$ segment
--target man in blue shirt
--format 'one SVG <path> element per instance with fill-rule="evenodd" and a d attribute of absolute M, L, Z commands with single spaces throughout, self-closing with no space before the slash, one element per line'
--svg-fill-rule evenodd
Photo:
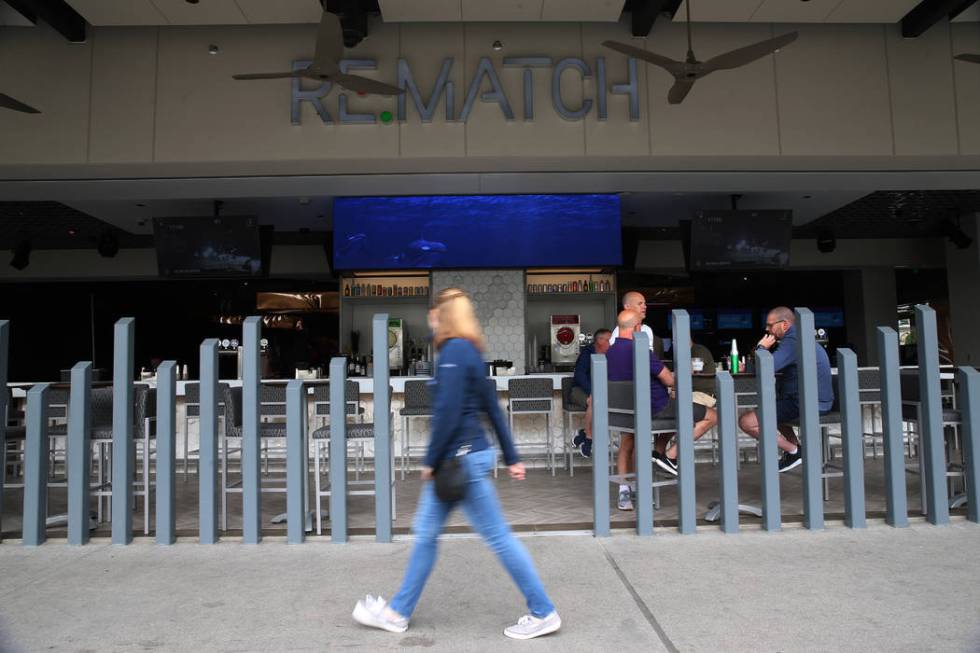
<path fill-rule="evenodd" d="M 779 464 L 779 471 L 784 472 L 799 466 L 802 461 L 802 452 L 792 424 L 800 416 L 799 377 L 797 366 L 797 349 L 798 335 L 795 325 L 795 314 L 787 307 L 778 307 L 771 310 L 767 316 L 766 333 L 756 347 L 771 350 L 776 346 L 773 353 L 774 371 L 782 374 L 777 382 L 776 419 L 778 427 L 777 445 L 784 452 Z M 829 357 L 824 348 L 816 343 L 816 356 L 818 395 L 818 408 L 821 414 L 829 412 L 833 407 L 835 401 Z M 760 433 L 759 421 L 756 411 L 749 411 L 740 416 L 739 423 L 741 430 L 758 440 Z"/>
<path fill-rule="evenodd" d="M 602 328 L 596 331 L 594 335 L 593 344 L 583 348 L 576 362 L 574 374 L 574 382 L 568 398 L 564 398 L 574 407 L 585 408 L 584 429 L 580 429 L 572 441 L 573 446 L 578 447 L 582 455 L 587 458 L 591 457 L 592 433 L 592 413 L 591 396 L 592 392 L 591 371 L 591 355 L 595 353 L 604 354 L 609 350 L 611 333 L 609 329 Z"/>
<path fill-rule="evenodd" d="M 633 335 L 641 330 L 642 316 L 633 310 L 624 310 L 617 316 L 619 336 L 607 352 L 607 373 L 609 381 L 632 381 L 634 377 L 633 359 L 634 347 Z M 655 353 L 650 351 L 650 368 L 651 416 L 655 417 L 675 402 L 667 388 L 674 388 L 675 381 L 673 373 L 662 363 Z M 692 439 L 697 440 L 717 423 L 716 410 L 694 403 L 693 408 L 694 427 Z M 617 465 L 618 474 L 623 478 L 630 473 L 634 459 L 634 437 L 624 432 L 621 436 Z M 653 451 L 653 462 L 668 473 L 678 476 L 676 443 L 664 452 Z M 631 486 L 621 482 L 619 490 L 618 504 L 619 510 L 633 510 Z"/>

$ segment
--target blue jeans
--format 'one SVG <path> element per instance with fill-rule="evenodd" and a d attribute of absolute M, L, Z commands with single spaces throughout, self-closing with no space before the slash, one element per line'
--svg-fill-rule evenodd
<path fill-rule="evenodd" d="M 525 597 L 529 611 L 536 617 L 544 617 L 555 609 L 546 593 L 527 550 L 516 540 L 504 518 L 494 487 L 488 476 L 495 462 L 495 451 L 490 448 L 463 456 L 469 479 L 466 496 L 461 503 L 469 522 L 491 548 Z M 433 482 L 425 482 L 413 524 L 415 541 L 402 585 L 390 603 L 391 609 L 406 618 L 412 615 L 437 557 L 438 538 L 454 504 L 441 502 L 436 496 Z"/>

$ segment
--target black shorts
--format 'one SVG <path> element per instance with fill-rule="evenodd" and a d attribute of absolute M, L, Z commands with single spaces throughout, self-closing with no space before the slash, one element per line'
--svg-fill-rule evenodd
<path fill-rule="evenodd" d="M 586 411 L 589 394 L 588 396 L 582 387 L 573 385 L 569 393 L 570 407 Z"/>
<path fill-rule="evenodd" d="M 695 423 L 702 421 L 705 419 L 707 409 L 704 405 L 697 403 L 692 403 L 693 419 Z M 656 418 L 661 414 L 676 415 L 676 399 L 671 398 L 666 407 L 656 415 L 652 416 Z"/>

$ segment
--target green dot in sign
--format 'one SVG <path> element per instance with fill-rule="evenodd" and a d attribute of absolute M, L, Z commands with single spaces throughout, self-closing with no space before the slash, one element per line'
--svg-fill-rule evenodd
<path fill-rule="evenodd" d="M 380 118 L 383 123 L 390 123 L 392 120 L 392 112 L 385 110 L 380 113 Z"/>

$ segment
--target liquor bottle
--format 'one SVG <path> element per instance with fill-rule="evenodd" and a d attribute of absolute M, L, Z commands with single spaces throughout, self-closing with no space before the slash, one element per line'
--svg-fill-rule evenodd
<path fill-rule="evenodd" d="M 729 359 L 729 368 L 732 374 L 738 373 L 739 367 L 739 358 L 736 340 L 733 337 L 730 350 Z"/>
<path fill-rule="evenodd" d="M 344 296 L 347 297 L 351 297 L 350 286 L 349 284 L 345 284 L 344 289 Z"/>

